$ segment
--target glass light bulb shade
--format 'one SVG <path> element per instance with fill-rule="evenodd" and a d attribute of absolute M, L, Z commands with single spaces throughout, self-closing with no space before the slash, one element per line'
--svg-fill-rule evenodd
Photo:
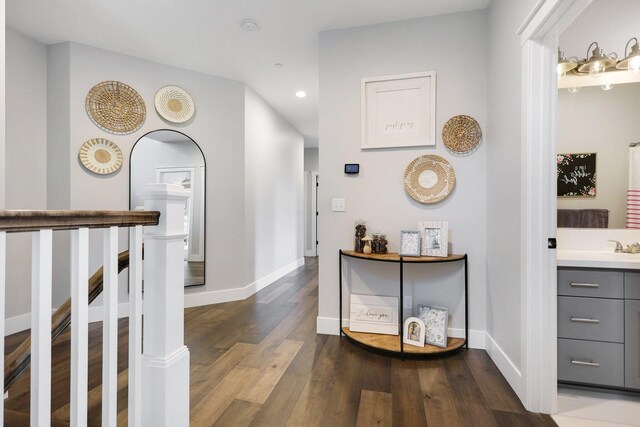
<path fill-rule="evenodd" d="M 558 64 L 557 67 L 556 71 L 557 71 L 558 78 L 564 77 L 566 74 L 563 67 L 562 68 L 562 64 Z"/>
<path fill-rule="evenodd" d="M 633 72 L 637 73 L 640 72 L 640 55 L 632 58 L 628 60 L 628 69 Z"/>
<path fill-rule="evenodd" d="M 607 83 L 600 86 L 602 90 L 607 91 L 612 89 L 616 86 L 610 83 Z"/>
<path fill-rule="evenodd" d="M 599 77 L 605 72 L 606 68 L 606 64 L 602 61 L 595 61 L 590 65 L 589 70 L 589 74 L 593 77 Z"/>
<path fill-rule="evenodd" d="M 580 87 L 571 87 L 567 88 L 568 92 L 572 94 L 573 94 L 577 93 L 580 89 Z"/>

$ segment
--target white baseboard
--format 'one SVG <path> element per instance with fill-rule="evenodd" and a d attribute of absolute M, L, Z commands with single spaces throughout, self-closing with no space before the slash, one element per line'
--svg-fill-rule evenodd
<path fill-rule="evenodd" d="M 185 307 L 193 307 L 240 300 L 243 300 L 247 298 L 270 285 L 291 272 L 305 264 L 305 258 L 299 258 L 299 259 L 244 287 L 214 291 L 189 294 L 185 294 Z"/>
<path fill-rule="evenodd" d="M 487 331 L 486 336 L 486 350 L 492 360 L 520 399 L 520 400 L 524 402 L 524 394 L 523 379 L 521 371 L 516 366 L 491 336 Z"/>
<path fill-rule="evenodd" d="M 293 262 L 258 280 L 244 287 L 217 291 L 205 292 L 189 294 L 185 294 L 185 308 L 207 305 L 232 301 L 243 300 L 247 298 L 260 290 L 265 288 L 306 263 L 303 257 Z M 5 319 L 5 336 L 30 329 L 30 325 L 31 317 L 29 313 L 28 313 Z M 103 317 L 102 306 L 89 306 L 89 323 L 102 321 Z M 129 302 L 119 303 L 118 310 L 118 317 L 121 318 L 129 316 Z M 53 315 L 56 310 L 52 310 Z"/>
<path fill-rule="evenodd" d="M 330 318 L 317 316 L 317 334 L 338 335 L 339 333 L 339 318 Z M 485 338 L 486 334 L 485 331 L 477 330 L 469 330 L 469 347 L 476 349 L 485 349 Z M 448 333 L 450 337 L 460 338 L 464 337 L 464 329 L 458 328 L 449 328 Z M 349 319 L 343 319 L 343 325 L 347 327 L 349 326 Z"/>

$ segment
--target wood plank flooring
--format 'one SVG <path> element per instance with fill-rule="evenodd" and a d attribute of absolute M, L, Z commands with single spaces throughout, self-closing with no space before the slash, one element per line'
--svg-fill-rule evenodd
<path fill-rule="evenodd" d="M 310 257 L 305 265 L 245 301 L 185 309 L 185 341 L 191 351 L 191 426 L 319 426 L 397 426 L 555 426 L 550 417 L 527 412 L 485 352 L 478 350 L 463 351 L 450 357 L 427 360 L 400 360 L 367 352 L 336 336 L 316 335 L 315 330 L 317 311 L 317 260 Z M 69 330 L 53 342 L 52 393 L 53 426 L 69 425 Z M 102 330 L 99 323 L 90 324 L 89 426 L 100 426 Z M 5 426 L 27 426 L 29 422 L 29 374 L 27 370 L 9 390 L 10 396 L 5 402 Z M 118 425 L 126 425 L 127 405 L 127 320 L 122 318 L 119 325 Z M 8 352 L 15 347 L 29 332 L 9 336 L 5 341 Z"/>

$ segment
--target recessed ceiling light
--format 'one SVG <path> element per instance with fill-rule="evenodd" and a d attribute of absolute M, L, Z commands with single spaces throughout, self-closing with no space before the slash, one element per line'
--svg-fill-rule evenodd
<path fill-rule="evenodd" d="M 251 33 L 254 33 L 260 30 L 257 22 L 253 20 L 249 19 L 245 19 L 240 22 L 244 31 Z"/>
<path fill-rule="evenodd" d="M 295 95 L 297 96 L 295 97 L 302 98 L 306 97 L 306 92 L 299 90 L 301 91 L 297 91 Z"/>
<path fill-rule="evenodd" d="M 280 63 L 275 63 L 274 66 L 275 68 L 280 69 L 284 68 L 284 64 Z"/>

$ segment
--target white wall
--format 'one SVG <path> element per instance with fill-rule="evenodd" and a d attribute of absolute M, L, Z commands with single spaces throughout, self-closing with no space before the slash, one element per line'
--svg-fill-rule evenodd
<path fill-rule="evenodd" d="M 8 27 L 6 31 L 6 98 L 9 102 L 10 107 L 6 112 L 6 136 L 7 140 L 5 149 L 6 171 L 6 209 L 47 209 L 47 108 L 46 101 L 47 59 L 46 46 Z M 31 270 L 31 233 L 8 234 L 7 243 L 8 250 L 6 261 L 9 268 L 7 272 L 6 307 L 6 316 L 10 318 L 30 311 Z"/>
<path fill-rule="evenodd" d="M 486 329 L 490 338 L 487 343 L 487 350 L 517 393 L 521 388 L 520 372 L 522 359 L 521 300 L 521 208 L 520 204 L 521 184 L 521 70 L 522 55 L 520 41 L 516 31 L 534 5 L 535 0 L 514 1 L 506 0 L 493 0 L 488 10 L 489 42 L 488 93 L 488 119 L 485 131 L 485 140 L 487 148 L 487 173 L 486 177 L 487 195 L 487 231 L 486 240 L 487 262 L 487 287 L 486 291 L 487 317 Z"/>
<path fill-rule="evenodd" d="M 134 143 L 149 131 L 174 127 L 187 134 L 201 146 L 207 162 L 207 200 L 211 201 L 207 209 L 207 269 L 206 286 L 191 289 L 187 292 L 207 292 L 244 286 L 243 279 L 236 273 L 244 268 L 243 260 L 236 255 L 244 251 L 243 227 L 244 223 L 244 83 L 167 66 L 75 43 L 65 43 L 49 47 L 49 147 L 56 147 L 61 159 L 55 159 L 50 155 L 50 164 L 55 160 L 57 174 L 49 173 L 49 206 L 53 206 L 52 193 L 54 188 L 68 189 L 69 209 L 129 209 L 129 154 Z M 86 115 L 84 102 L 87 92 L 96 84 L 105 80 L 118 80 L 130 85 L 138 91 L 145 101 L 147 109 L 146 121 L 140 129 L 132 134 L 122 136 L 108 134 L 95 126 Z M 78 161 L 78 150 L 85 140 L 95 137 L 105 137 L 118 144 L 124 155 L 124 164 L 119 172 L 111 176 L 97 176 L 86 171 Z M 163 121 L 156 113 L 153 106 L 153 97 L 159 88 L 170 83 L 183 87 L 194 97 L 197 111 L 194 121 L 181 126 L 173 126 Z M 63 259 L 56 264 L 64 267 L 54 272 L 54 303 L 61 303 L 69 294 L 68 265 Z M 102 263 L 101 230 L 91 231 L 90 272 L 95 271 Z M 120 274 L 120 301 L 126 300 L 126 274 Z M 120 251 L 127 247 L 126 229 L 120 233 Z M 55 252 L 62 257 L 68 252 L 63 245 Z"/>
<path fill-rule="evenodd" d="M 475 117 L 484 129 L 486 122 L 487 19 L 485 10 L 320 33 L 320 165 L 319 210 L 320 264 L 318 332 L 338 334 L 338 250 L 353 248 L 354 220 L 364 218 L 371 232 L 379 230 L 387 233 L 391 251 L 397 251 L 400 230 L 416 228 L 420 220 L 444 220 L 449 222 L 452 253 L 469 253 L 469 298 L 470 328 L 479 331 L 485 330 L 486 254 L 486 142 L 470 156 L 458 157 L 448 153 L 439 137 L 443 124 L 454 115 L 465 114 Z M 436 148 L 416 148 L 364 151 L 360 150 L 360 78 L 425 71 L 437 71 L 437 126 L 438 142 Z M 460 332 L 464 327 L 463 304 L 463 270 L 458 264 L 406 268 L 405 293 L 415 294 L 414 303 L 431 303 L 448 307 L 452 316 L 449 324 Z M 451 197 L 436 205 L 422 205 L 412 200 L 405 192 L 403 185 L 403 171 L 413 159 L 424 154 L 438 154 L 448 159 L 456 171 L 457 183 Z M 355 292 L 391 294 L 397 282 L 397 267 L 350 260 L 346 266 Z M 334 214 L 330 209 L 332 197 L 345 197 L 347 212 Z M 360 163 L 360 175 L 348 178 L 343 172 L 343 163 Z"/>
<path fill-rule="evenodd" d="M 5 209 L 5 189 L 6 185 L 5 180 L 5 165 L 6 161 L 5 154 L 5 74 L 5 51 L 6 37 L 3 32 L 0 39 L 0 124 L 0 209 Z M 0 26 L 5 27 L 5 0 L 0 0 Z"/>
<path fill-rule="evenodd" d="M 319 163 L 319 148 L 304 148 L 304 171 L 318 171 Z"/>
<path fill-rule="evenodd" d="M 250 88 L 246 86 L 245 95 L 245 214 L 244 231 L 246 239 L 246 283 L 256 283 L 275 271 L 300 262 L 303 257 L 303 179 L 304 143 L 302 135 L 287 122 Z"/>
<path fill-rule="evenodd" d="M 565 90 L 558 90 L 558 153 L 597 153 L 597 188 L 596 197 L 574 198 L 558 198 L 558 209 L 609 209 L 609 228 L 626 228 L 626 194 L 628 185 L 629 143 L 640 142 L 640 122 L 637 118 L 640 113 L 640 83 L 618 85 L 609 91 L 604 91 L 597 87 L 584 87 L 574 95 Z"/>

